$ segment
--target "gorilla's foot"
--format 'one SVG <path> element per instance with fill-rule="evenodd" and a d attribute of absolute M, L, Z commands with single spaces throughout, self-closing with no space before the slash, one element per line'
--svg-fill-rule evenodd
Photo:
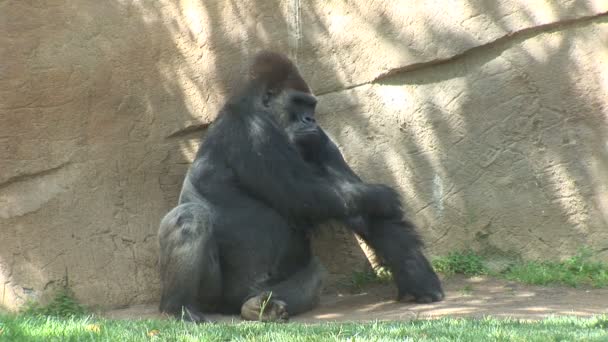
<path fill-rule="evenodd" d="M 280 300 L 272 298 L 272 292 L 264 292 L 249 299 L 242 305 L 241 312 L 241 317 L 246 320 L 266 322 L 285 322 L 288 320 L 289 316 L 287 312 L 287 304 Z"/>

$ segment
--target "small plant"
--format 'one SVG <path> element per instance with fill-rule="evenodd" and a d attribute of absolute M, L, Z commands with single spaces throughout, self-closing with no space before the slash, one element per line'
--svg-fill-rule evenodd
<path fill-rule="evenodd" d="M 27 303 L 21 314 L 33 316 L 45 316 L 68 317 L 81 316 L 86 313 L 85 307 L 78 303 L 74 297 L 73 292 L 67 287 L 60 287 L 52 301 L 45 305 L 41 305 L 36 302 L 31 302 Z"/>
<path fill-rule="evenodd" d="M 433 268 L 438 272 L 448 275 L 457 274 L 463 274 L 469 276 L 481 275 L 488 274 L 488 271 L 484 265 L 481 256 L 478 255 L 471 251 L 466 251 L 462 252 L 451 252 L 446 256 L 437 258 L 432 261 Z"/>
<path fill-rule="evenodd" d="M 473 289 L 472 285 L 468 284 L 467 284 L 460 291 L 462 296 L 467 297 L 471 296 L 473 291 Z"/>
<path fill-rule="evenodd" d="M 259 321 L 260 321 L 264 320 L 262 319 L 266 309 L 272 297 L 272 290 L 268 295 L 266 299 L 262 300 L 262 301 L 260 304 L 260 311 L 258 317 Z"/>
<path fill-rule="evenodd" d="M 392 281 L 393 277 L 391 271 L 385 267 L 378 267 L 374 272 L 376 276 L 377 281 L 381 283 L 388 283 Z"/>
<path fill-rule="evenodd" d="M 392 274 L 389 270 L 384 267 L 381 267 L 376 270 L 372 270 L 358 271 L 353 272 L 349 280 L 347 285 L 351 290 L 356 292 L 360 291 L 367 286 L 371 284 L 384 284 L 389 283 L 393 280 Z"/>

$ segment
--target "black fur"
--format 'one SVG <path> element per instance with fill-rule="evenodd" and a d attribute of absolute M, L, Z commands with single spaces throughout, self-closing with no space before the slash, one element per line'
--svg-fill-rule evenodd
<path fill-rule="evenodd" d="M 443 299 L 444 295 L 440 282 L 432 267 L 422 252 L 423 244 L 416 232 L 413 224 L 400 216 L 390 217 L 377 216 L 373 215 L 354 216 L 344 221 L 345 225 L 356 233 L 381 257 L 392 272 L 398 291 L 398 300 L 414 300 L 418 302 L 431 302 Z M 315 166 L 320 174 L 329 179 L 338 179 L 353 182 L 362 182 L 348 165 L 337 147 L 319 126 L 314 130 L 307 130 L 303 132 L 292 132 L 290 136 L 307 162 Z"/>
<path fill-rule="evenodd" d="M 161 293 L 160 310 L 188 320 L 204 321 L 203 312 L 237 313 L 248 299 L 272 290 L 272 298 L 286 303 L 288 312 L 294 314 L 308 310 L 315 304 L 321 288 L 322 268 L 311 252 L 308 229 L 330 219 L 345 219 L 358 215 L 393 217 L 401 214 L 397 192 L 383 185 L 365 184 L 357 180 L 326 177 L 318 173 L 317 168 L 304 160 L 288 136 L 288 127 L 316 126 L 314 116 L 316 101 L 295 66 L 283 55 L 265 52 L 258 55 L 253 64 L 250 77 L 241 91 L 230 98 L 208 131 L 183 184 L 178 206 L 165 216 L 159 228 Z"/>

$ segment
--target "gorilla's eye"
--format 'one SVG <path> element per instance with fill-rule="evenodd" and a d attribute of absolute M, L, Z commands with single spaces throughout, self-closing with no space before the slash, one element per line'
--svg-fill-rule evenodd
<path fill-rule="evenodd" d="M 301 93 L 297 93 L 292 96 L 292 100 L 293 104 L 300 106 L 310 107 L 314 108 L 316 105 L 317 101 L 315 97 L 314 97 L 309 94 Z"/>
<path fill-rule="evenodd" d="M 262 98 L 262 102 L 264 106 L 268 107 L 272 98 L 274 98 L 276 94 L 276 92 L 274 89 L 270 89 L 266 91 Z"/>

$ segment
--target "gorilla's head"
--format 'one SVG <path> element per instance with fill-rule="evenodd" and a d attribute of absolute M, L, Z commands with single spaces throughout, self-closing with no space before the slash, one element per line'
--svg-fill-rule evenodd
<path fill-rule="evenodd" d="M 299 141 L 303 143 L 308 139 L 316 139 L 319 129 L 315 120 L 316 97 L 312 95 L 309 87 L 300 74 L 297 68 L 285 55 L 274 52 L 264 51 L 256 55 L 250 70 L 250 78 L 256 86 L 262 88 L 261 103 L 273 115 L 278 123 L 285 131 L 292 142 Z"/>

